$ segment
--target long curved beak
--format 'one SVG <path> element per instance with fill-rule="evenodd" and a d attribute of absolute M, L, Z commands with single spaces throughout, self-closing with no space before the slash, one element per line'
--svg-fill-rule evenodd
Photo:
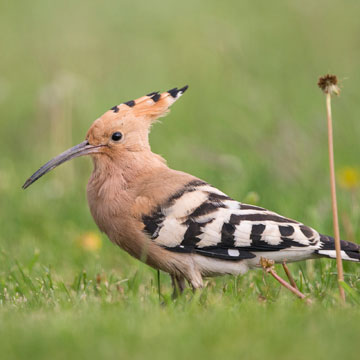
<path fill-rule="evenodd" d="M 65 162 L 74 158 L 93 153 L 97 152 L 97 150 L 101 145 L 96 146 L 88 144 L 88 141 L 85 141 L 67 150 L 49 161 L 38 170 L 30 177 L 26 181 L 22 187 L 24 190 L 37 180 L 51 170 Z"/>

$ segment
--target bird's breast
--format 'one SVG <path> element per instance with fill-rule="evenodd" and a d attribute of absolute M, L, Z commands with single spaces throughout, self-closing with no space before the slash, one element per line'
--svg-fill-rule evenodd
<path fill-rule="evenodd" d="M 109 234 L 114 232 L 114 229 L 121 227 L 126 220 L 129 206 L 132 202 L 129 192 L 119 187 L 117 183 L 108 179 L 102 182 L 96 181 L 96 179 L 91 178 L 88 184 L 87 191 L 87 197 L 90 211 L 94 219 L 100 230 L 106 233 L 110 238 Z"/>

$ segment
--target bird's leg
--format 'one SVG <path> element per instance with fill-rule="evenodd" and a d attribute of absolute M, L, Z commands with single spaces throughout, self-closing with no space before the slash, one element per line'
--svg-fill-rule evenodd
<path fill-rule="evenodd" d="M 292 292 L 297 296 L 302 299 L 304 299 L 308 304 L 312 303 L 310 299 L 306 299 L 305 295 L 302 293 L 296 288 L 292 286 L 279 276 L 276 272 L 274 268 L 274 262 L 273 260 L 269 260 L 262 257 L 260 259 L 260 264 L 266 272 L 271 274 L 279 283 Z"/>
<path fill-rule="evenodd" d="M 200 289 L 204 287 L 204 285 L 202 277 L 200 274 L 201 273 L 193 273 L 191 278 L 187 280 L 190 282 L 190 283 L 193 289 L 194 294 L 198 288 L 199 289 Z"/>
<path fill-rule="evenodd" d="M 294 288 L 298 290 L 298 288 L 294 279 L 291 273 L 290 272 L 290 271 L 286 264 L 286 262 L 285 260 L 282 264 L 284 270 L 288 278 L 290 283 Z"/>
<path fill-rule="evenodd" d="M 171 275 L 173 290 L 172 298 L 175 299 L 180 295 L 182 294 L 185 288 L 185 281 L 184 277 L 175 275 Z"/>

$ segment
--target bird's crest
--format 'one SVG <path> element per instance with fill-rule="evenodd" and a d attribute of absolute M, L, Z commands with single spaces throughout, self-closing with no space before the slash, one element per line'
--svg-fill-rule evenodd
<path fill-rule="evenodd" d="M 130 114 L 136 117 L 143 117 L 151 121 L 151 122 L 162 116 L 166 115 L 170 106 L 177 100 L 181 97 L 183 93 L 187 90 L 188 86 L 187 85 L 179 89 L 174 88 L 162 93 L 157 92 L 152 92 L 135 100 L 130 100 L 115 106 L 110 109 L 109 112 L 114 113 L 120 115 L 125 115 Z"/>

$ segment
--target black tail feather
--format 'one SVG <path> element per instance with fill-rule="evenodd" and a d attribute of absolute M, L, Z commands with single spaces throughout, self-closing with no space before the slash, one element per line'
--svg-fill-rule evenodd
<path fill-rule="evenodd" d="M 343 260 L 351 261 L 360 262 L 360 246 L 354 243 L 342 240 L 341 241 L 341 255 Z M 320 235 L 321 248 L 315 251 L 317 254 L 323 256 L 331 258 L 336 258 L 335 243 L 334 238 L 330 236 Z"/>

